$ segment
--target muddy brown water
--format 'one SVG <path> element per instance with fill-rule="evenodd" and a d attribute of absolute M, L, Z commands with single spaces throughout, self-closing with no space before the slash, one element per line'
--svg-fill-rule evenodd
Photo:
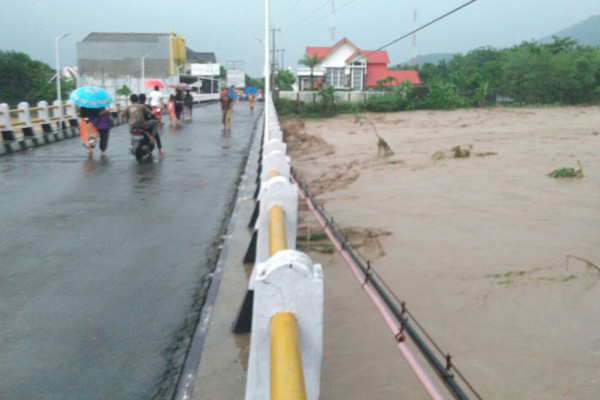
<path fill-rule="evenodd" d="M 368 124 L 356 125 L 353 116 L 339 116 L 332 119 L 294 123 L 288 134 L 293 163 L 305 181 L 316 189 L 318 199 L 340 226 L 376 229 L 392 232 L 377 238 L 384 251 L 369 251 L 373 243 L 362 248 L 384 278 L 446 352 L 452 353 L 454 362 L 485 399 L 598 399 L 600 382 L 600 272 L 572 255 L 600 266 L 600 107 L 573 108 L 424 111 L 383 114 L 366 113 L 395 154 L 388 158 L 377 158 L 377 139 Z M 337 254 L 309 252 L 314 261 L 323 263 L 325 275 L 325 326 L 322 399 L 415 399 L 428 398 L 400 356 L 386 326 Z M 576 167 L 578 159 L 583 166 L 585 178 L 553 179 L 546 174 L 563 167 Z M 294 131 L 317 137 L 313 154 L 303 151 L 294 153 Z M 318 230 L 314 218 L 305 211 L 300 213 L 300 229 Z M 472 149 L 470 158 L 456 159 L 450 157 L 454 146 Z M 431 158 L 438 150 L 449 156 L 438 161 Z"/>

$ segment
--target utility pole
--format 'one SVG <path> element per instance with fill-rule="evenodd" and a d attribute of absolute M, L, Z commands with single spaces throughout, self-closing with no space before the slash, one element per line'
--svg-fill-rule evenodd
<path fill-rule="evenodd" d="M 410 65 L 412 66 L 416 66 L 417 64 L 417 36 L 415 31 L 412 36 L 412 56 L 410 61 Z M 417 9 L 414 10 L 413 21 L 413 29 L 415 29 L 416 31 L 417 21 Z"/>
<path fill-rule="evenodd" d="M 281 70 L 284 70 L 285 69 L 284 64 L 284 54 L 286 49 L 280 49 L 281 53 Z"/>
<path fill-rule="evenodd" d="M 271 29 L 272 35 L 272 39 L 273 45 L 272 50 L 271 71 L 271 90 L 275 90 L 275 53 L 276 49 L 275 40 L 275 32 L 278 32 L 282 30 L 273 28 Z"/>

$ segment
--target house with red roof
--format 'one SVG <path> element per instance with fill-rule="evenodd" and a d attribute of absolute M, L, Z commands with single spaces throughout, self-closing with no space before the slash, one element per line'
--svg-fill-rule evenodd
<path fill-rule="evenodd" d="M 320 62 L 313 70 L 313 80 L 321 79 L 328 85 L 341 90 L 361 91 L 377 87 L 377 82 L 385 80 L 385 85 L 395 86 L 404 81 L 410 81 L 413 85 L 420 84 L 418 72 L 413 70 L 388 70 L 389 59 L 387 51 L 377 51 L 361 50 L 347 38 L 343 38 L 331 47 L 306 47 L 306 53 L 310 56 L 317 56 Z M 308 90 L 310 86 L 310 67 L 298 68 L 299 90 Z"/>

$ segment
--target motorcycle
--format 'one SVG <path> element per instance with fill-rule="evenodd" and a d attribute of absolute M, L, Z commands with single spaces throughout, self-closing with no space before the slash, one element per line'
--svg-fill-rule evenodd
<path fill-rule="evenodd" d="M 142 128 L 135 127 L 130 130 L 131 136 L 131 142 L 132 146 L 130 150 L 131 154 L 133 154 L 139 163 L 150 161 L 152 158 L 152 153 L 155 146 L 153 141 L 149 132 Z"/>

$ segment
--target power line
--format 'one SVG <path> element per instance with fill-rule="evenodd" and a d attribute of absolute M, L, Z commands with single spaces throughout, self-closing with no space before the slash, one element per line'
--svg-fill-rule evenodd
<path fill-rule="evenodd" d="M 296 22 L 293 26 L 294 27 L 301 24 L 305 21 L 311 17 L 319 11 L 325 7 L 330 4 L 331 0 L 327 0 L 325 3 L 316 9 L 311 13 L 302 19 Z"/>
<path fill-rule="evenodd" d="M 282 22 L 289 17 L 292 13 L 292 12 L 296 7 L 302 0 L 297 0 L 296 2 L 291 8 L 285 16 L 281 19 L 277 25 L 281 26 Z"/>
<path fill-rule="evenodd" d="M 421 30 L 439 21 L 460 10 L 464 8 L 477 1 L 478 0 L 472 0 L 468 2 L 439 17 L 416 29 L 388 43 L 383 46 L 364 55 L 363 57 L 366 58 L 370 55 L 376 52 L 384 49 L 399 41 L 404 39 Z"/>
<path fill-rule="evenodd" d="M 300 26 L 297 26 L 300 24 L 296 24 L 287 30 L 292 30 L 299 29 L 312 25 L 322 20 L 331 16 L 331 13 L 329 13 L 325 15 L 304 25 Z M 354 2 L 355 0 L 349 0 L 341 6 L 335 9 L 334 12 L 337 12 Z"/>

